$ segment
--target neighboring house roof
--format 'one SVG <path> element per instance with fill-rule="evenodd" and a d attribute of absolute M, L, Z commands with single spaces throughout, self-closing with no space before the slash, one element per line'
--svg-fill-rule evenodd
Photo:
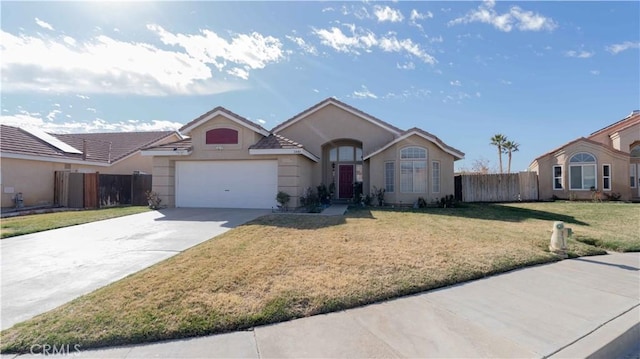
<path fill-rule="evenodd" d="M 270 134 L 270 135 L 261 139 L 255 144 L 249 147 L 249 153 L 253 155 L 268 154 L 301 154 L 318 163 L 319 158 L 305 149 L 304 146 L 296 142 L 278 134 Z"/>
<path fill-rule="evenodd" d="M 182 140 L 174 142 L 163 144 L 156 146 L 152 146 L 141 149 L 143 156 L 164 155 L 177 156 L 182 156 L 191 154 L 193 149 L 193 144 L 191 138 L 187 138 Z"/>
<path fill-rule="evenodd" d="M 51 160 L 59 162 L 77 162 L 95 165 L 109 165 L 128 157 L 144 147 L 149 146 L 177 133 L 173 131 L 132 132 L 96 133 L 72 134 L 49 134 L 51 136 L 76 150 L 75 152 L 66 152 L 55 145 L 52 141 L 48 141 L 26 130 L 11 126 L 1 125 L 1 135 L 0 149 L 4 157 L 10 157 L 41 160 Z"/>
<path fill-rule="evenodd" d="M 336 99 L 332 97 L 330 97 L 290 118 L 272 129 L 272 132 L 276 133 L 290 126 L 313 113 L 329 105 L 333 105 L 338 107 L 378 126 L 383 128 L 388 131 L 394 133 L 395 135 L 399 135 L 404 131 L 388 123 L 366 113 L 358 109 Z"/>
<path fill-rule="evenodd" d="M 202 124 L 219 115 L 220 115 L 226 118 L 265 136 L 266 136 L 270 133 L 261 126 L 223 107 L 219 106 L 191 121 L 178 130 L 185 135 L 189 135 L 191 131 Z"/>
<path fill-rule="evenodd" d="M 584 142 L 598 146 L 610 151 L 624 156 L 630 155 L 627 153 L 601 143 L 584 137 L 580 137 L 563 145 L 536 158 L 530 163 L 529 167 L 531 167 L 535 161 L 536 162 L 542 158 L 547 156 L 552 155 L 565 148 L 578 142 Z"/>
<path fill-rule="evenodd" d="M 387 144 L 381 148 L 369 154 L 364 157 L 365 160 L 370 158 L 376 155 L 390 147 L 395 144 L 411 136 L 416 135 L 425 139 L 433 143 L 445 152 L 450 154 L 454 156 L 454 160 L 459 160 L 464 158 L 465 154 L 461 151 L 447 145 L 436 136 L 419 128 L 415 127 L 408 130 L 403 133 L 397 138 Z"/>
<path fill-rule="evenodd" d="M 589 135 L 589 138 L 592 138 L 598 135 L 603 133 L 607 133 L 607 135 L 611 135 L 613 133 L 621 131 L 640 122 L 640 110 L 634 110 L 626 117 L 621 120 L 614 123 L 594 132 Z"/>

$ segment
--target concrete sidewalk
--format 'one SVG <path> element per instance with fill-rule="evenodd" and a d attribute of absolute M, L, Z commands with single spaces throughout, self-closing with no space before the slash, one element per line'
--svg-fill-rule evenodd
<path fill-rule="evenodd" d="M 583 258 L 532 267 L 421 294 L 345 311 L 306 318 L 268 326 L 258 327 L 253 330 L 156 344 L 81 351 L 73 356 L 84 358 L 189 358 L 238 357 L 257 358 L 432 357 L 500 357 L 504 358 L 555 357 L 615 357 L 625 353 L 639 339 L 640 253 L 616 254 Z"/>

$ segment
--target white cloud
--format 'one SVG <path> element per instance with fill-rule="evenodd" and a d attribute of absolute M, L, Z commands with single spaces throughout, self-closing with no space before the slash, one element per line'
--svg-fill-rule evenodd
<path fill-rule="evenodd" d="M 394 22 L 401 22 L 404 18 L 400 10 L 394 9 L 388 6 L 384 6 L 375 5 L 374 8 L 374 14 L 379 22 L 387 22 L 385 21 Z"/>
<path fill-rule="evenodd" d="M 458 80 L 454 80 L 456 81 L 450 81 L 450 85 L 453 86 L 458 86 L 456 87 L 462 86 L 462 83 Z"/>
<path fill-rule="evenodd" d="M 195 54 L 161 49 L 146 43 L 121 41 L 104 35 L 99 35 L 80 42 L 68 36 L 59 37 L 15 35 L 0 30 L 0 41 L 3 45 L 1 68 L 3 75 L 3 92 L 23 92 L 94 93 L 133 94 L 159 96 L 171 94 L 212 94 L 241 89 L 243 85 L 222 80 L 213 74 L 208 61 L 217 61 L 215 65 L 221 71 L 227 67 L 241 67 L 246 70 L 260 68 L 281 58 L 280 44 L 255 34 L 238 36 L 229 42 L 218 38 L 217 42 L 200 34 L 189 38 L 193 43 L 202 43 L 200 51 L 210 57 Z M 154 31 L 166 39 L 173 36 L 178 44 L 182 39 L 155 26 Z M 213 46 L 223 53 L 214 53 L 216 57 L 210 53 Z"/>
<path fill-rule="evenodd" d="M 352 97 L 361 99 L 368 98 L 376 99 L 379 97 L 378 96 L 371 92 L 366 86 L 362 85 L 360 91 L 355 91 L 352 93 Z"/>
<path fill-rule="evenodd" d="M 234 68 L 227 70 L 227 73 L 233 76 L 246 80 L 249 78 L 249 72 L 242 68 L 237 67 L 235 68 Z"/>
<path fill-rule="evenodd" d="M 408 63 L 401 64 L 397 63 L 396 65 L 398 69 L 407 70 L 414 70 L 415 68 L 415 64 L 412 62 L 406 62 Z"/>
<path fill-rule="evenodd" d="M 35 20 L 36 24 L 42 28 L 53 31 L 54 29 L 50 24 L 36 17 Z"/>
<path fill-rule="evenodd" d="M 600 73 L 600 71 L 598 70 L 592 70 L 591 69 L 590 74 L 595 75 L 599 75 Z"/>
<path fill-rule="evenodd" d="M 0 124 L 18 127 L 35 127 L 50 133 L 73 133 L 96 132 L 117 132 L 150 131 L 176 130 L 184 124 L 175 122 L 159 120 L 154 120 L 150 122 L 141 122 L 136 120 L 130 121 L 108 122 L 102 119 L 98 118 L 88 122 L 69 121 L 65 122 L 57 122 L 45 121 L 41 116 L 23 111 L 10 115 L 4 115 L 0 116 Z"/>
<path fill-rule="evenodd" d="M 626 41 L 625 42 L 617 44 L 613 44 L 606 47 L 606 50 L 610 52 L 615 55 L 623 51 L 625 51 L 629 49 L 636 49 L 640 48 L 640 42 L 636 42 Z"/>
<path fill-rule="evenodd" d="M 442 36 L 440 35 L 436 37 L 429 37 L 429 42 L 432 43 L 442 43 L 444 40 Z"/>
<path fill-rule="evenodd" d="M 313 45 L 306 43 L 304 39 L 300 37 L 298 37 L 287 35 L 286 38 L 298 45 L 305 53 L 308 53 L 314 55 L 318 55 L 318 51 L 317 50 Z"/>
<path fill-rule="evenodd" d="M 90 97 L 85 95 L 78 94 L 75 96 L 81 99 L 85 99 L 84 100 L 90 99 Z"/>
<path fill-rule="evenodd" d="M 50 121 L 54 121 L 57 115 L 62 113 L 62 111 L 55 109 L 53 110 L 52 110 L 47 114 L 46 119 Z"/>
<path fill-rule="evenodd" d="M 332 12 L 336 10 L 332 7 L 327 7 L 325 8 L 324 7 L 321 11 L 324 13 L 325 12 Z"/>
<path fill-rule="evenodd" d="M 91 112 L 96 113 L 97 111 L 95 108 L 89 107 L 87 108 L 86 109 L 86 110 Z"/>
<path fill-rule="evenodd" d="M 389 92 L 382 97 L 385 99 L 395 99 L 406 100 L 410 98 L 414 98 L 418 99 L 430 97 L 432 91 L 425 89 L 412 87 L 402 91 L 398 93 L 394 92 Z"/>
<path fill-rule="evenodd" d="M 565 52 L 565 56 L 569 57 L 582 58 L 589 58 L 591 57 L 596 53 L 583 50 L 578 51 L 572 50 Z"/>
<path fill-rule="evenodd" d="M 266 124 L 266 121 L 262 119 L 257 119 L 256 122 L 262 125 Z"/>
<path fill-rule="evenodd" d="M 512 81 L 502 79 L 501 81 L 500 79 L 501 84 L 507 85 L 511 85 L 512 83 Z"/>
<path fill-rule="evenodd" d="M 392 33 L 385 36 L 378 36 L 369 30 L 358 28 L 354 25 L 346 25 L 350 30 L 352 34 L 346 34 L 336 27 L 329 29 L 313 29 L 314 34 L 320 38 L 322 44 L 330 47 L 339 52 L 350 53 L 359 55 L 361 50 L 367 52 L 372 52 L 375 47 L 385 52 L 393 52 L 404 53 L 418 58 L 426 63 L 433 64 L 437 63 L 436 59 L 425 51 L 420 45 L 415 43 L 410 39 L 397 39 Z"/>
<path fill-rule="evenodd" d="M 229 41 L 225 40 L 212 31 L 208 30 L 201 30 L 199 34 L 194 35 L 186 34 L 174 34 L 155 24 L 151 24 L 146 27 L 158 35 L 164 44 L 182 47 L 189 56 L 205 64 L 211 64 L 222 70 L 229 61 L 244 67 L 246 70 L 261 69 L 270 63 L 277 62 L 285 57 L 280 40 L 271 36 L 264 36 L 256 31 L 249 34 L 237 34 Z"/>
<path fill-rule="evenodd" d="M 485 1 L 476 9 L 469 12 L 463 17 L 457 18 L 448 22 L 449 26 L 460 24 L 465 24 L 475 22 L 487 23 L 492 25 L 500 31 L 509 32 L 515 27 L 521 31 L 543 31 L 541 30 L 553 31 L 557 26 L 554 20 L 550 18 L 531 11 L 526 11 L 517 6 L 512 6 L 509 11 L 502 14 L 497 13 L 494 9 L 495 5 L 495 0 Z"/>
<path fill-rule="evenodd" d="M 429 18 L 433 18 L 433 12 L 432 14 L 429 10 L 425 13 L 421 13 L 416 10 L 417 9 L 412 9 L 410 16 L 410 20 L 412 21 L 428 19 Z"/>

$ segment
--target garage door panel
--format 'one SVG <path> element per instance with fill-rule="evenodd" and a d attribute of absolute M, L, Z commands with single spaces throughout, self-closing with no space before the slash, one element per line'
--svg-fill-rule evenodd
<path fill-rule="evenodd" d="M 183 207 L 249 208 L 271 208 L 276 206 L 275 196 L 277 192 L 277 161 L 178 161 L 176 165 L 176 207 Z"/>

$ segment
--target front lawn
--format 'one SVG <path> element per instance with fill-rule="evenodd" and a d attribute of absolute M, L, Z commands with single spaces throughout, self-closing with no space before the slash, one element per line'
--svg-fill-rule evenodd
<path fill-rule="evenodd" d="M 553 220 L 561 220 L 574 229 L 576 239 L 638 244 L 637 221 L 628 220 L 637 210 L 638 206 L 612 203 L 533 203 L 501 205 L 469 205 L 465 208 L 429 209 L 420 212 L 383 210 L 353 210 L 345 217 L 270 215 L 257 219 L 149 268 L 2 332 L 0 338 L 3 352 L 26 352 L 33 343 L 80 344 L 82 348 L 146 342 L 224 332 L 352 307 L 474 279 L 516 268 L 558 260 L 548 249 Z M 571 256 L 603 254 L 603 250 L 572 239 L 569 243 Z M 610 228 L 615 226 L 620 236 L 609 235 Z"/>
<path fill-rule="evenodd" d="M 126 207 L 120 207 L 92 210 L 69 211 L 29 215 L 3 218 L 0 225 L 0 238 L 4 238 L 33 233 L 59 228 L 102 220 L 150 211 L 148 207 L 140 206 L 128 206 Z"/>

